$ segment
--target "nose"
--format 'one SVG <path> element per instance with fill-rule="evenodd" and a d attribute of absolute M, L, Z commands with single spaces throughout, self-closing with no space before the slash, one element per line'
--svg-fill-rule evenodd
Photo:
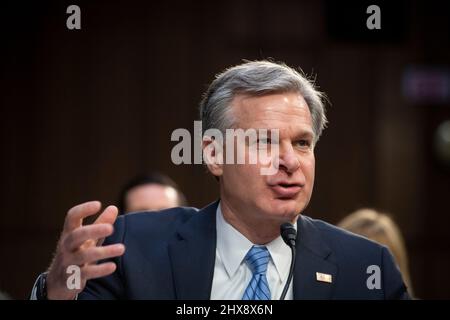
<path fill-rule="evenodd" d="M 292 144 L 289 143 L 280 147 L 279 164 L 279 170 L 283 170 L 289 173 L 292 173 L 299 169 L 300 165 L 300 161 L 293 148 Z"/>

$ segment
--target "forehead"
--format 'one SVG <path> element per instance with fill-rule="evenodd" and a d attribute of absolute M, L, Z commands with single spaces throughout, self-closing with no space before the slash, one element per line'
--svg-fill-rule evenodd
<path fill-rule="evenodd" d="M 176 197 L 176 191 L 173 187 L 156 184 L 150 183 L 152 184 L 146 184 L 137 186 L 129 190 L 127 194 L 127 198 L 140 197 L 144 197 L 153 198 L 157 199 L 166 197 L 167 198 Z"/>
<path fill-rule="evenodd" d="M 296 133 L 305 131 L 312 134 L 312 121 L 310 112 L 307 104 L 303 97 L 298 93 L 289 92 L 287 93 L 276 93 L 260 96 L 238 95 L 232 100 L 232 111 L 235 121 L 235 125 L 241 128 L 246 129 L 252 128 L 257 129 L 279 129 L 281 135 L 283 132 Z"/>

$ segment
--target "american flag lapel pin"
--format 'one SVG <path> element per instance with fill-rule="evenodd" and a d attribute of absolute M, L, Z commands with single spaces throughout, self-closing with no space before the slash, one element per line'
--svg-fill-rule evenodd
<path fill-rule="evenodd" d="M 316 280 L 321 282 L 332 283 L 332 276 L 329 274 L 322 273 L 318 272 L 316 272 Z"/>

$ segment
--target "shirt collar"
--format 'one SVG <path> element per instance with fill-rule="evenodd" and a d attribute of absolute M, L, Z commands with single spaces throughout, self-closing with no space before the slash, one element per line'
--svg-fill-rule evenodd
<path fill-rule="evenodd" d="M 217 247 L 218 253 L 222 261 L 227 273 L 230 278 L 234 275 L 243 261 L 247 253 L 254 244 L 243 235 L 224 219 L 221 209 L 221 203 L 219 202 L 216 212 Z M 271 259 L 274 265 L 280 280 L 283 282 L 287 280 L 291 259 L 291 250 L 284 242 L 281 235 L 269 243 L 265 245 L 270 253 Z M 297 228 L 296 223 L 293 227 Z"/>

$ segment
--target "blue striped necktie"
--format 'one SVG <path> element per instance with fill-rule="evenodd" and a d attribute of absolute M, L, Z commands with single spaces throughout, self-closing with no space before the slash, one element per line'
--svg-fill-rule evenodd
<path fill-rule="evenodd" d="M 249 284 L 244 293 L 242 300 L 271 300 L 271 295 L 266 276 L 267 268 L 270 257 L 270 253 L 265 246 L 253 246 L 249 251 L 245 257 L 245 261 L 248 267 L 249 267 L 253 274 Z"/>

